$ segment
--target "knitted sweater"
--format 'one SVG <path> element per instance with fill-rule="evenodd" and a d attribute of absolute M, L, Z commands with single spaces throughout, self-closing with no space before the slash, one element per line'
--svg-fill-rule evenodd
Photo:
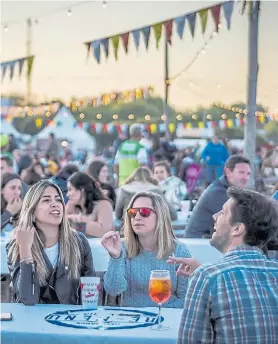
<path fill-rule="evenodd" d="M 150 299 L 148 289 L 150 274 L 152 270 L 169 270 L 172 284 L 172 294 L 169 300 L 165 303 L 164 307 L 179 308 L 183 308 L 188 279 L 181 276 L 177 276 L 176 273 L 178 266 L 168 264 L 166 260 L 157 260 L 155 252 L 141 251 L 139 255 L 131 260 L 126 257 L 126 248 L 123 244 L 121 257 L 117 259 L 110 258 L 110 259 L 107 271 L 104 276 L 104 286 L 107 293 L 113 296 L 123 294 L 123 299 L 122 306 L 129 307 L 154 307 L 157 305 Z M 174 255 L 178 257 L 191 257 L 190 253 L 186 246 L 175 240 L 176 246 L 174 250 Z"/>

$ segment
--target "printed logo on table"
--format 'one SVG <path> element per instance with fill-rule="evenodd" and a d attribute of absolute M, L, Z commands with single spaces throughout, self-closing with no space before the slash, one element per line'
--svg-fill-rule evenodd
<path fill-rule="evenodd" d="M 124 329 L 131 329 L 156 325 L 158 322 L 158 317 L 156 313 L 129 309 L 116 308 L 110 309 L 84 309 L 72 310 L 58 311 L 48 315 L 45 318 L 46 321 L 52 324 L 60 326 L 84 329 L 109 330 Z M 165 320 L 161 317 L 161 322 Z"/>

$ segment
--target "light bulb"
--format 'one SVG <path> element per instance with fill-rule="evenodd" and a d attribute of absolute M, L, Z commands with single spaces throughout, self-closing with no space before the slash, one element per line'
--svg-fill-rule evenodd
<path fill-rule="evenodd" d="M 72 10 L 69 8 L 67 12 L 67 15 L 70 16 L 72 15 Z"/>
<path fill-rule="evenodd" d="M 105 1 L 102 2 L 102 7 L 105 8 L 107 7 L 107 2 Z"/>

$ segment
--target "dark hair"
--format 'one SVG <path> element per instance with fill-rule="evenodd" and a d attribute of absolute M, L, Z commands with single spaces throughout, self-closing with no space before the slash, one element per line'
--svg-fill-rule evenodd
<path fill-rule="evenodd" d="M 35 167 L 38 166 L 40 166 L 42 169 L 43 172 L 44 168 L 42 164 L 38 161 L 35 161 L 31 166 L 26 169 L 27 174 L 26 176 L 22 178 L 22 181 L 28 185 L 32 185 L 35 184 L 43 178 L 35 171 Z"/>
<path fill-rule="evenodd" d="M 8 173 L 3 174 L 1 180 L 1 191 L 7 184 L 7 183 L 15 179 L 17 179 L 21 180 L 20 176 L 18 174 L 12 173 L 6 172 Z M 1 198 L 1 214 L 4 211 L 7 205 L 7 203 L 3 196 Z M 22 193 L 23 195 L 23 191 L 22 189 Z"/>
<path fill-rule="evenodd" d="M 52 132 L 48 135 L 54 139 L 55 137 L 54 133 Z"/>
<path fill-rule="evenodd" d="M 13 167 L 13 159 L 10 157 L 6 155 L 2 155 L 4 156 L 1 156 L 1 160 L 5 161 L 9 167 Z"/>
<path fill-rule="evenodd" d="M 68 164 L 65 166 L 56 173 L 55 177 L 66 179 L 67 179 L 72 175 L 77 172 L 79 172 L 79 167 L 74 164 Z"/>
<path fill-rule="evenodd" d="M 242 155 L 238 155 L 240 154 L 236 155 L 233 155 L 228 158 L 225 164 L 225 168 L 227 168 L 232 171 L 233 171 L 237 164 L 242 163 L 244 163 L 250 165 L 250 160 Z"/>
<path fill-rule="evenodd" d="M 99 181 L 99 176 L 100 170 L 101 170 L 103 166 L 105 166 L 107 165 L 103 162 L 99 160 L 94 160 L 88 167 L 88 174 L 97 181 Z"/>
<path fill-rule="evenodd" d="M 164 160 L 162 161 L 160 161 L 156 163 L 155 164 L 153 168 L 153 173 L 155 169 L 155 168 L 161 166 L 165 168 L 169 176 L 171 176 L 171 167 L 169 163 L 167 162 L 169 161 Z"/>
<path fill-rule="evenodd" d="M 93 210 L 94 206 L 94 203 L 101 200 L 108 200 L 103 193 L 101 189 L 98 185 L 95 180 L 85 173 L 81 172 L 75 172 L 68 180 L 76 189 L 80 190 L 84 190 L 85 196 L 85 206 L 87 214 L 91 214 Z"/>
<path fill-rule="evenodd" d="M 269 244 L 274 244 L 275 247 L 278 243 L 278 208 L 275 201 L 255 191 L 245 189 L 241 189 L 234 187 L 230 187 L 228 190 L 228 196 L 232 198 L 235 202 L 231 211 L 232 213 L 232 224 L 237 223 L 244 223 L 246 230 L 246 232 L 244 240 L 245 244 L 252 246 L 256 246 L 262 249 L 266 254 Z"/>

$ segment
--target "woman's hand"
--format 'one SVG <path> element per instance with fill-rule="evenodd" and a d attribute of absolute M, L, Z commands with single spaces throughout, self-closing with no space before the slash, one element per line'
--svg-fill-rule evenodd
<path fill-rule="evenodd" d="M 181 275 L 185 277 L 189 277 L 201 264 L 194 258 L 187 258 L 173 257 L 171 255 L 167 261 L 167 263 L 172 264 L 180 264 L 178 269 L 177 271 L 177 275 Z"/>
<path fill-rule="evenodd" d="M 15 235 L 16 241 L 19 246 L 20 257 L 21 259 L 32 258 L 32 255 L 31 250 L 34 240 L 34 234 L 35 228 L 33 227 L 28 227 L 26 228 L 19 226 L 15 228 Z"/>
<path fill-rule="evenodd" d="M 120 257 L 121 255 L 121 245 L 120 234 L 117 232 L 113 231 L 109 231 L 102 237 L 101 242 L 101 243 L 103 246 L 108 252 L 112 258 L 116 259 Z"/>
<path fill-rule="evenodd" d="M 22 206 L 22 202 L 21 198 L 16 198 L 14 199 L 7 204 L 6 209 L 7 211 L 11 213 L 12 217 L 13 216 L 20 212 Z"/>

